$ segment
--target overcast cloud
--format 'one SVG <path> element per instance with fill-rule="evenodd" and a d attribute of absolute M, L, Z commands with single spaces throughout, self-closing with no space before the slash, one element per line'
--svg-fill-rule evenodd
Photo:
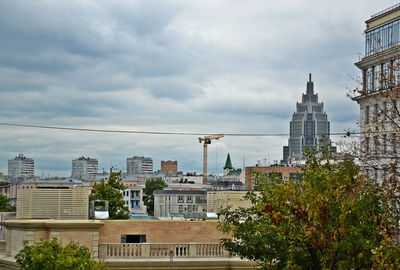
<path fill-rule="evenodd" d="M 209 133 L 288 133 L 291 117 L 305 90 L 308 73 L 312 73 L 315 89 L 325 106 L 332 132 L 357 129 L 358 105 L 346 97 L 347 89 L 357 86 L 350 76 L 360 75 L 354 65 L 364 50 L 364 22 L 373 14 L 393 5 L 396 1 L 355 0 L 255 1 L 220 0 L 200 1 L 72 1 L 0 1 L 0 121 L 11 123 L 86 128 Z M 35 129 L 0 126 L 0 171 L 7 174 L 7 161 L 20 153 L 35 159 L 36 174 L 69 176 L 71 168 L 71 160 L 82 155 L 98 158 L 100 169 L 113 166 L 124 170 L 127 156 L 140 155 L 153 157 L 155 170 L 160 168 L 160 160 L 177 160 L 181 171 L 202 171 L 202 147 L 195 136 L 171 136 L 116 134 Z M 287 144 L 287 136 L 274 137 L 227 137 L 209 146 L 209 171 L 221 172 L 228 151 L 234 166 L 253 165 L 260 159 L 281 160 L 282 146 Z M 337 136 L 331 136 L 334 143 L 342 139 Z"/>

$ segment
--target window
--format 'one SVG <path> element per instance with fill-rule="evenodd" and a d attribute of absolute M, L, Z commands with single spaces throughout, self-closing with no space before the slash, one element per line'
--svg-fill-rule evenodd
<path fill-rule="evenodd" d="M 374 143 L 374 153 L 377 154 L 378 154 L 378 148 L 379 142 L 377 136 L 375 136 L 373 137 Z"/>
<path fill-rule="evenodd" d="M 383 180 L 386 180 L 387 174 L 387 169 L 385 166 L 383 169 Z"/>
<path fill-rule="evenodd" d="M 183 205 L 179 205 L 179 213 L 182 213 L 183 211 Z"/>
<path fill-rule="evenodd" d="M 396 100 L 392 100 L 392 119 L 391 119 L 392 121 L 396 118 L 397 114 L 397 102 Z"/>
<path fill-rule="evenodd" d="M 374 91 L 377 91 L 381 89 L 381 66 L 379 65 L 377 66 L 375 66 L 374 71 Z"/>
<path fill-rule="evenodd" d="M 200 196 L 196 196 L 196 203 L 201 203 L 202 201 L 202 197 Z"/>
<path fill-rule="evenodd" d="M 387 118 L 387 104 L 386 100 L 383 104 L 383 114 L 384 116 L 383 118 L 386 122 Z"/>
<path fill-rule="evenodd" d="M 396 146 L 397 148 L 396 141 L 396 135 L 394 132 L 392 135 L 392 151 L 395 155 L 397 153 Z"/>
<path fill-rule="evenodd" d="M 374 114 L 374 121 L 376 124 L 378 120 L 379 110 L 378 104 L 375 104 L 374 107 L 374 111 L 375 109 Z"/>
<path fill-rule="evenodd" d="M 178 203 L 183 203 L 184 201 L 184 197 L 182 196 L 178 196 Z"/>
<path fill-rule="evenodd" d="M 193 202 L 192 197 L 193 196 L 187 196 L 187 203 L 192 203 Z"/>
<path fill-rule="evenodd" d="M 368 154 L 369 154 L 369 137 L 366 137 L 364 142 L 365 144 L 365 153 Z"/>
<path fill-rule="evenodd" d="M 146 243 L 146 235 L 121 235 L 121 243 Z"/>
<path fill-rule="evenodd" d="M 187 206 L 187 211 L 190 212 L 192 212 L 192 206 L 190 205 Z"/>
<path fill-rule="evenodd" d="M 140 208 L 140 201 L 138 200 L 131 200 L 131 208 Z"/>
<path fill-rule="evenodd" d="M 365 109 L 365 121 L 364 119 L 365 123 L 365 124 L 369 124 L 369 106 L 366 106 Z"/>
<path fill-rule="evenodd" d="M 383 153 L 386 154 L 387 148 L 387 136 L 385 133 L 383 136 Z"/>
<path fill-rule="evenodd" d="M 372 91 L 372 80 L 373 82 L 372 73 L 372 68 L 368 68 L 365 73 L 365 90 L 368 94 L 369 93 Z"/>

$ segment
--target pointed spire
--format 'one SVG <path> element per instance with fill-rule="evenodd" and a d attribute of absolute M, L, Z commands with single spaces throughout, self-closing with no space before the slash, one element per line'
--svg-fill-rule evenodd
<path fill-rule="evenodd" d="M 230 157 L 230 154 L 228 153 L 226 161 L 224 168 L 225 169 L 233 169 Z"/>
<path fill-rule="evenodd" d="M 313 83 L 311 79 L 312 77 L 311 73 L 309 73 L 309 81 L 307 83 L 307 89 L 306 94 L 309 96 L 308 99 L 311 100 L 311 96 L 314 95 L 314 87 Z"/>

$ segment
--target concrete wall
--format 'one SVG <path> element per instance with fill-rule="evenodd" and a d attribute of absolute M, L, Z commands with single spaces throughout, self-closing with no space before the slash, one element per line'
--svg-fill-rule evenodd
<path fill-rule="evenodd" d="M 213 242 L 217 243 L 221 237 L 227 237 L 217 230 L 217 221 L 161 221 L 149 220 L 143 221 L 121 220 L 109 220 L 103 221 L 105 225 L 99 229 L 99 243 L 120 243 L 122 234 L 137 234 L 146 235 L 146 239 L 147 243 L 188 243 L 193 242 L 202 243 Z"/>

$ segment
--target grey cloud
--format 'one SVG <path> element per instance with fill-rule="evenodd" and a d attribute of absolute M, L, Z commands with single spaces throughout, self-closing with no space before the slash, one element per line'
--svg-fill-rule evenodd
<path fill-rule="evenodd" d="M 346 75 L 359 73 L 353 65 L 362 49 L 364 20 L 387 5 L 374 1 L 307 1 L 300 3 L 288 2 L 254 1 L 80 1 L 51 2 L 45 1 L 0 1 L 0 120 L 10 122 L 117 129 L 165 131 L 287 133 L 291 116 L 304 91 L 309 72 L 313 73 L 316 89 L 325 105 L 332 129 L 336 131 L 352 126 L 358 117 L 358 106 L 346 97 L 346 87 L 354 85 Z M 151 156 L 156 160 L 177 158 L 183 170 L 201 170 L 201 146 L 194 138 L 108 135 L 100 134 L 2 128 L 0 139 L 0 170 L 6 170 L 6 160 L 19 152 L 35 157 L 41 168 L 56 172 L 69 172 L 72 158 L 81 155 L 97 156 L 103 168 L 113 163 L 124 166 L 126 156 L 137 154 Z M 286 137 L 268 138 L 225 138 L 219 147 L 219 152 L 232 152 L 235 165 L 240 168 L 244 154 L 248 165 L 270 154 L 273 159 L 281 159 L 282 146 L 288 142 Z M 210 163 L 223 164 L 226 153 L 220 153 L 217 162 L 211 154 Z"/>

